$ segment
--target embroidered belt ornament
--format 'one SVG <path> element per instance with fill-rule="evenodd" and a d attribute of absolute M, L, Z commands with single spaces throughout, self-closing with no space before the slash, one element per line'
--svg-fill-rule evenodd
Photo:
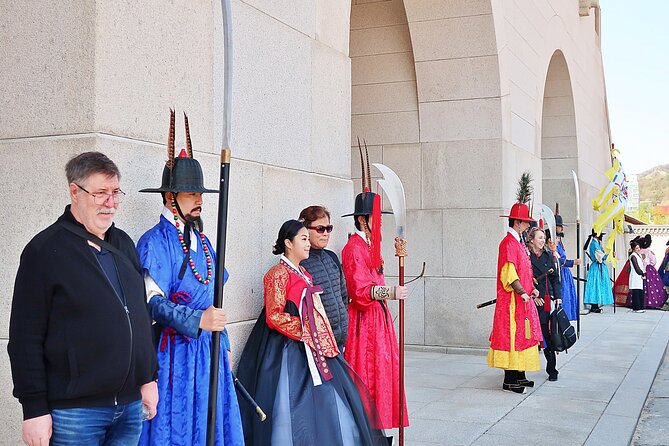
<path fill-rule="evenodd" d="M 296 269 L 282 259 L 281 263 L 292 271 L 299 275 L 307 284 L 307 288 L 302 303 L 302 313 L 304 314 L 310 329 L 310 336 L 315 347 L 315 350 L 305 344 L 306 347 L 310 348 L 313 354 L 315 364 L 323 381 L 328 381 L 332 379 L 332 374 L 328 367 L 325 356 L 317 336 L 317 328 L 315 319 L 316 311 L 314 304 L 313 297 L 313 293 L 323 293 L 323 288 L 317 285 L 315 287 L 306 276 L 301 271 Z"/>
<path fill-rule="evenodd" d="M 316 311 L 314 306 L 313 295 L 315 293 L 320 293 L 324 290 L 319 286 L 308 286 L 302 304 L 303 313 L 305 314 L 310 328 L 310 335 L 315 347 L 315 351 L 312 349 L 315 359 L 315 363 L 321 376 L 324 381 L 328 381 L 332 379 L 332 375 L 329 369 L 317 335 L 317 328 L 315 318 Z"/>
<path fill-rule="evenodd" d="M 176 336 L 180 336 L 188 343 L 190 343 L 190 338 L 186 336 L 179 334 L 176 330 L 169 326 L 165 326 L 162 332 L 159 349 L 160 353 L 166 350 L 169 342 L 170 348 L 170 358 L 169 381 L 169 388 L 172 389 L 173 379 L 174 353 L 176 340 Z M 192 302 L 192 297 L 188 292 L 182 291 L 171 293 L 169 300 L 174 303 L 184 305 Z"/>

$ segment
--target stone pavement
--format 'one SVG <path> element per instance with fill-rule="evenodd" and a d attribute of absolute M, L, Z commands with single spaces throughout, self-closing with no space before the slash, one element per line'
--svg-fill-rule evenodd
<path fill-rule="evenodd" d="M 406 381 L 410 426 L 405 431 L 406 446 L 463 445 L 537 445 L 542 444 L 604 446 L 627 445 L 631 442 L 645 402 L 663 359 L 669 338 L 669 312 L 650 310 L 640 315 L 623 308 L 614 313 L 612 307 L 606 307 L 603 313 L 582 316 L 581 337 L 569 352 L 558 354 L 559 381 L 548 382 L 542 353 L 542 371 L 528 373 L 528 378 L 535 381 L 535 387 L 523 395 L 501 391 L 502 370 L 487 368 L 485 352 L 452 349 L 430 350 L 408 350 L 406 356 Z M 637 444 L 669 445 L 669 435 L 656 434 L 659 426 L 669 424 L 669 371 L 658 374 L 658 397 L 649 401 L 649 407 L 642 418 L 636 436 Z"/>
<path fill-rule="evenodd" d="M 669 312 L 650 310 L 643 314 L 636 314 L 620 308 L 614 316 L 611 307 L 606 307 L 604 313 L 582 316 L 581 338 L 568 353 L 558 355 L 559 382 L 548 382 L 544 371 L 528 373 L 536 387 L 523 396 L 501 391 L 502 370 L 488 368 L 484 351 L 450 349 L 407 351 L 406 364 L 408 408 L 411 426 L 405 430 L 407 446 L 461 445 L 530 446 L 548 444 L 560 445 L 614 446 L 631 444 L 649 446 L 669 445 L 669 351 L 665 357 L 666 361 L 659 370 L 669 337 Z M 5 389 L 0 400 L 4 409 L 0 413 L 0 445 L 20 445 L 20 407 L 11 394 L 11 389 Z M 9 362 L 6 356 L 6 343 L 1 343 L 3 348 L 0 375 L 9 380 Z"/>
<path fill-rule="evenodd" d="M 632 444 L 636 446 L 666 446 L 669 442 L 669 349 L 665 353 L 664 360 L 656 376 L 640 418 L 634 435 Z"/>

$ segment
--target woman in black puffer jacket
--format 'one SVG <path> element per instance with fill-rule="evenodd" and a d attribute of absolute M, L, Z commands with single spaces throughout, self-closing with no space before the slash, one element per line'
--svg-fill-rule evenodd
<path fill-rule="evenodd" d="M 544 353 L 547 362 L 546 371 L 549 376 L 549 381 L 558 381 L 558 371 L 556 367 L 556 353 L 551 341 L 549 326 L 551 310 L 562 304 L 561 286 L 558 267 L 556 263 L 556 258 L 552 250 L 546 247 L 546 237 L 544 231 L 536 227 L 530 229 L 527 241 L 533 273 L 535 288 L 540 292 L 539 296 L 533 298 L 536 305 L 545 342 Z"/>
<path fill-rule="evenodd" d="M 348 330 L 348 315 L 347 308 L 349 299 L 340 261 L 335 253 L 326 249 L 333 227 L 330 223 L 330 212 L 323 206 L 310 206 L 301 211 L 299 218 L 308 230 L 311 247 L 309 257 L 300 263 L 311 275 L 315 285 L 321 286 L 324 290 L 321 295 L 321 299 L 324 306 L 339 348 L 342 353 L 346 342 Z"/>

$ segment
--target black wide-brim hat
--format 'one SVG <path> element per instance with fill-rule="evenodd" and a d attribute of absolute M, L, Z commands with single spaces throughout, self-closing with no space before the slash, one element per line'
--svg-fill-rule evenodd
<path fill-rule="evenodd" d="M 594 229 L 593 227 L 591 230 L 591 237 L 596 237 L 600 239 L 605 235 L 608 234 L 605 232 L 601 232 L 598 236 Z"/>
<path fill-rule="evenodd" d="M 364 195 L 361 193 L 356 196 L 354 208 L 354 212 L 348 214 L 342 215 L 342 217 L 371 215 L 373 212 L 373 208 L 374 198 L 377 194 L 370 192 L 366 192 Z M 388 211 L 382 211 L 381 214 L 393 214 L 392 212 Z"/>
<path fill-rule="evenodd" d="M 174 159 L 174 166 L 171 170 L 167 165 L 164 168 L 162 176 L 162 185 L 158 188 L 148 188 L 140 190 L 140 192 L 148 193 L 179 192 L 219 193 L 219 190 L 205 188 L 203 182 L 203 175 L 201 167 L 198 161 L 193 158 L 183 157 L 178 157 Z"/>
<path fill-rule="evenodd" d="M 558 226 L 564 226 L 562 216 L 558 215 L 560 214 L 556 214 L 554 215 L 555 219 L 555 225 Z"/>

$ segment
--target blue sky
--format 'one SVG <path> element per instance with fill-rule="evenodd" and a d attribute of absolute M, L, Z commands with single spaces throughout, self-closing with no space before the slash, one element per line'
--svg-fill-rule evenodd
<path fill-rule="evenodd" d="M 669 1 L 663 0 L 634 1 L 622 0 L 600 0 L 602 12 L 601 31 L 601 41 L 613 142 L 620 151 L 620 158 L 627 174 L 639 173 L 656 165 L 669 163 Z"/>

